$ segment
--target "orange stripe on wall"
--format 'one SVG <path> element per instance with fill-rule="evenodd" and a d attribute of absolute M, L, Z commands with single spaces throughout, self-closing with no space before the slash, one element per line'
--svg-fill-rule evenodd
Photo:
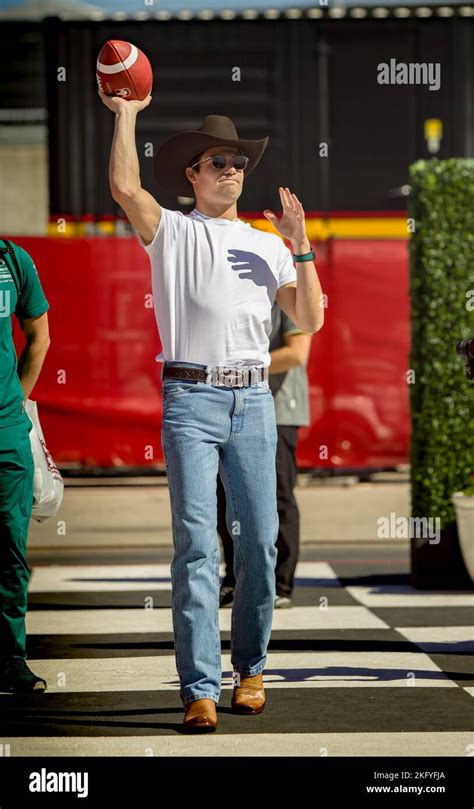
<path fill-rule="evenodd" d="M 325 219 L 321 217 L 306 216 L 306 222 L 308 238 L 313 241 L 324 241 L 330 238 L 349 239 L 393 239 L 408 240 L 409 234 L 407 218 L 402 216 L 344 216 L 336 215 Z M 70 237 L 86 235 L 84 223 L 73 221 L 67 221 L 67 227 L 62 231 L 58 233 L 57 222 L 49 222 L 48 236 Z M 258 216 L 241 214 L 241 219 L 266 232 L 277 233 L 267 219 Z M 108 220 L 94 222 L 94 229 L 102 235 L 115 235 L 115 222 Z"/>
<path fill-rule="evenodd" d="M 345 239 L 408 239 L 409 235 L 407 219 L 400 217 L 365 217 L 361 218 L 347 217 L 339 217 L 326 220 L 319 218 L 306 218 L 307 233 L 310 240 L 319 241 L 324 241 L 331 237 Z M 276 231 L 266 219 L 247 219 L 240 217 L 246 221 L 250 221 L 252 225 L 267 232 L 276 233 Z"/>

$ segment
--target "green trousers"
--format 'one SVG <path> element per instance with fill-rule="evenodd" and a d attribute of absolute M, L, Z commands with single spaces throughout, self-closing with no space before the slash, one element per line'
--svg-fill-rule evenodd
<path fill-rule="evenodd" d="M 29 425 L 20 424 L 12 427 L 0 427 L 0 659 L 15 656 L 26 658 L 26 641 L 25 618 L 27 606 L 27 591 L 30 573 L 26 557 L 27 536 L 33 503 L 33 481 L 34 465 L 29 436 Z"/>

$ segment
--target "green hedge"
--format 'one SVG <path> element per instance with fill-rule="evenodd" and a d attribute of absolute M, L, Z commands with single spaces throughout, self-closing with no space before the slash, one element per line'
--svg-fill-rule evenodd
<path fill-rule="evenodd" d="M 410 166 L 411 191 L 408 216 L 414 219 L 415 230 L 409 242 L 411 315 L 412 338 L 409 367 L 415 371 L 415 383 L 409 385 L 412 435 L 410 448 L 412 517 L 440 517 L 442 530 L 456 519 L 450 497 L 452 493 L 467 487 L 474 468 L 474 426 L 472 416 L 472 383 L 467 380 L 464 371 L 465 360 L 456 354 L 456 341 L 474 336 L 474 313 L 468 310 L 466 293 L 474 288 L 474 159 L 455 159 L 419 161 Z"/>

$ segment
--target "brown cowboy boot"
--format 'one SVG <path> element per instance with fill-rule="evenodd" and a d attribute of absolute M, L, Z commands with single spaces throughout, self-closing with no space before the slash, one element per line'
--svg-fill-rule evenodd
<path fill-rule="evenodd" d="M 241 675 L 237 672 L 234 672 L 234 689 L 231 704 L 232 711 L 235 713 L 248 714 L 257 714 L 263 712 L 265 705 L 265 696 L 263 684 L 263 674 L 261 673 L 253 676 Z"/>
<path fill-rule="evenodd" d="M 216 730 L 217 724 L 217 715 L 216 711 L 217 705 L 213 699 L 203 698 L 191 702 L 185 705 L 185 712 L 182 729 L 187 732 L 211 732 Z"/>

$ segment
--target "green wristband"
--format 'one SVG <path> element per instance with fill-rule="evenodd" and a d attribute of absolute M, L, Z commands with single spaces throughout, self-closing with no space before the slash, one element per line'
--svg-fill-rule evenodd
<path fill-rule="evenodd" d="M 293 258 L 295 262 L 299 262 L 310 261 L 314 260 L 315 256 L 315 254 L 313 250 L 309 251 L 311 252 L 301 255 L 297 255 L 293 254 Z"/>

